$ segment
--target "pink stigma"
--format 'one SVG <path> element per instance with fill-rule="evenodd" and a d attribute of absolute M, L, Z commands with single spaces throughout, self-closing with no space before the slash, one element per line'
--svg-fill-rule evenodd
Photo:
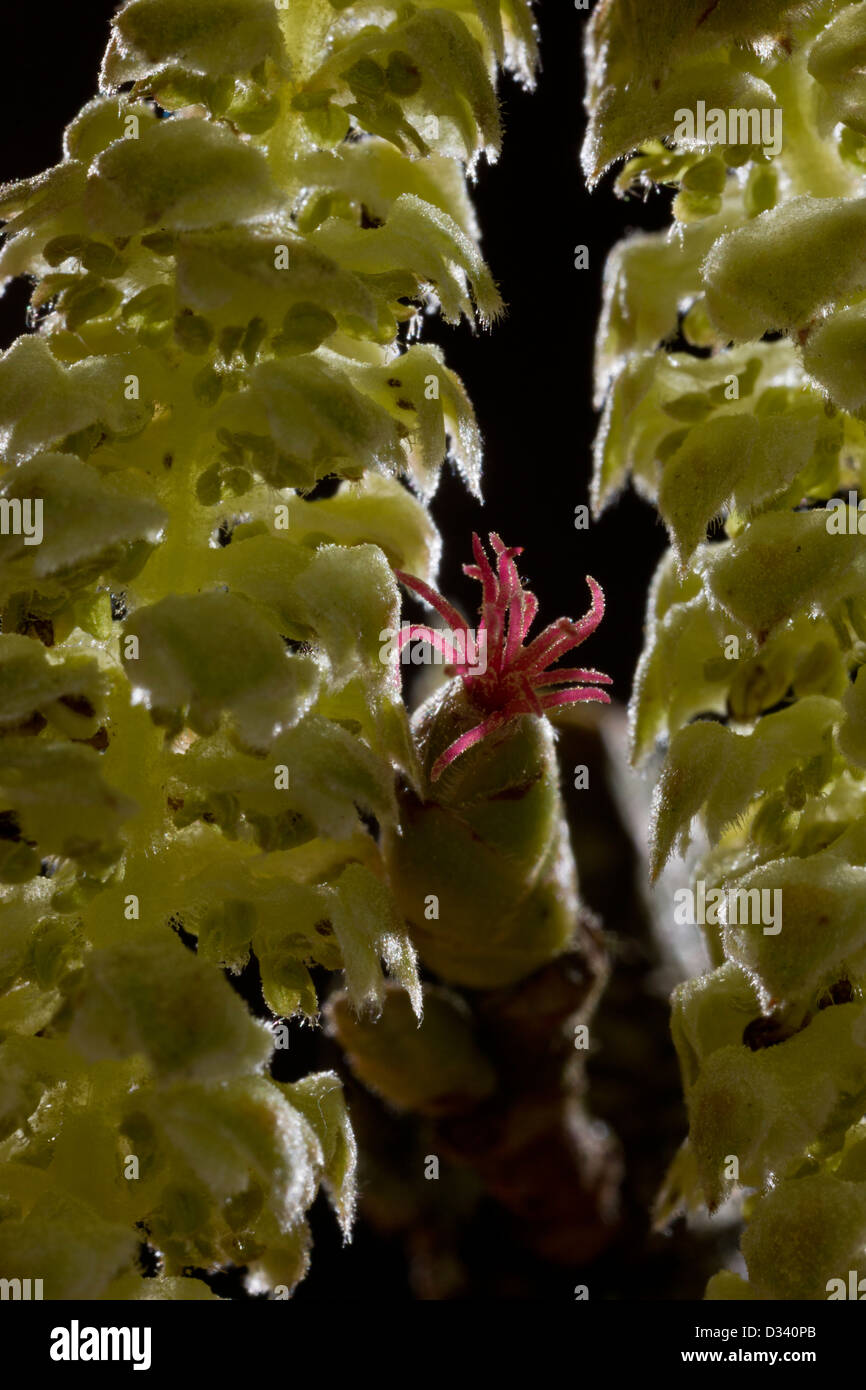
<path fill-rule="evenodd" d="M 424 581 L 397 570 L 396 577 L 434 609 L 446 622 L 451 634 L 423 625 L 412 624 L 402 628 L 400 644 L 422 638 L 446 655 L 459 649 L 460 659 L 449 662 L 462 680 L 470 701 L 485 717 L 451 744 L 434 764 L 430 780 L 435 781 L 461 754 L 521 714 L 543 715 L 552 708 L 583 701 L 610 702 L 609 695 L 590 682 L 611 685 L 611 678 L 593 669 L 571 668 L 550 669 L 556 661 L 582 643 L 598 626 L 604 614 L 604 594 L 595 580 L 587 576 L 592 602 L 588 612 L 579 622 L 561 617 L 525 644 L 539 607 L 535 596 L 521 585 L 515 562 L 523 547 L 506 547 L 495 532 L 488 537 L 497 562 L 495 570 L 477 534 L 473 534 L 474 564 L 464 566 L 464 573 L 482 583 L 482 596 L 479 627 L 474 634 L 460 613 Z M 480 639 L 486 641 L 486 669 L 479 672 L 475 658 Z"/>

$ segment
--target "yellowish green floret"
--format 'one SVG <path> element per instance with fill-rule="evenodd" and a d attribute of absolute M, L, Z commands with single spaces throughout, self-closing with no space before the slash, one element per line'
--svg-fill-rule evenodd
<path fill-rule="evenodd" d="M 689 1134 L 659 1199 L 659 1222 L 740 1193 L 747 1220 L 741 1246 L 749 1278 L 723 1271 L 708 1285 L 708 1299 L 823 1299 L 866 1267 L 866 1177 L 861 1154 L 866 1101 L 866 938 L 864 932 L 866 768 L 866 581 L 862 493 L 866 445 L 863 383 L 866 162 L 862 61 L 866 6 L 841 0 L 788 4 L 670 0 L 650 5 L 608 0 L 594 11 L 587 38 L 589 124 L 583 164 L 590 183 L 623 158 L 619 194 L 662 183 L 676 190 L 671 231 L 631 235 L 609 257 L 597 351 L 597 394 L 603 417 L 596 444 L 594 505 L 606 508 L 630 479 L 658 509 L 672 542 L 653 583 L 630 714 L 634 760 L 663 751 L 651 826 L 651 869 L 657 877 L 675 852 L 689 853 L 689 882 L 715 903 L 702 922 L 710 968 L 675 994 L 673 1024 L 689 1115 Z M 778 919 L 732 912 L 732 902 L 779 902 Z M 710 113 L 723 117 L 727 138 L 710 135 Z"/>
<path fill-rule="evenodd" d="M 289 1086 L 273 1078 L 288 1018 L 318 1018 L 314 967 L 343 972 L 353 1008 L 376 1013 L 389 980 L 421 1012 L 417 964 L 378 843 L 396 819 L 395 772 L 418 777 L 406 712 L 379 648 L 400 611 L 394 566 L 435 581 L 441 543 L 426 504 L 448 459 L 478 494 L 482 448 L 471 404 L 439 349 L 418 340 L 426 311 L 488 324 L 502 311 L 466 191 L 466 166 L 499 151 L 498 66 L 531 83 L 537 51 L 527 0 L 378 5 L 361 0 L 130 0 L 115 17 L 96 96 L 68 126 L 57 166 L 0 190 L 0 278 L 33 277 L 29 330 L 0 359 L 0 505 L 12 521 L 40 501 L 42 535 L 6 525 L 0 546 L 0 1275 L 43 1279 L 45 1299 L 212 1298 L 205 1274 L 238 1266 L 251 1291 L 285 1298 L 307 1269 L 309 1205 L 324 1188 L 347 1238 L 354 1212 L 355 1147 L 337 1076 L 321 1072 Z M 228 980 L 255 957 L 262 981 L 257 1019 Z"/>

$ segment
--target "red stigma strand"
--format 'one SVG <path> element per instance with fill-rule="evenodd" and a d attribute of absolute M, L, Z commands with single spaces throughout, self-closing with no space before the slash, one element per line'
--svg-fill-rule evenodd
<path fill-rule="evenodd" d="M 522 713 L 542 715 L 549 709 L 584 701 L 610 703 L 610 696 L 597 685 L 611 685 L 611 678 L 595 670 L 580 668 L 549 669 L 553 663 L 586 640 L 598 626 L 604 614 L 604 594 L 596 581 L 587 575 L 592 607 L 579 622 L 562 617 L 545 628 L 527 645 L 523 645 L 539 609 L 536 597 L 521 584 L 514 558 L 522 554 L 522 547 L 506 547 L 496 532 L 488 537 L 495 559 L 495 570 L 477 534 L 472 537 L 475 564 L 464 565 L 464 572 L 483 586 L 477 639 L 486 640 L 486 669 L 480 672 L 469 658 L 471 629 L 460 613 L 424 581 L 398 570 L 395 576 L 437 612 L 454 634 L 463 635 L 465 660 L 451 662 L 471 701 L 485 717 L 451 744 L 432 766 L 431 781 L 435 781 L 460 755 Z M 401 629 L 400 648 L 410 640 L 424 639 L 447 657 L 453 650 L 453 640 L 435 628 L 414 624 Z M 559 691 L 552 686 L 567 686 Z"/>

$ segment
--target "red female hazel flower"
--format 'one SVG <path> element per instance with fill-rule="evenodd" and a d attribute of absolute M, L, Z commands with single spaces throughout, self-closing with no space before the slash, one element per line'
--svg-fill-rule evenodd
<path fill-rule="evenodd" d="M 515 718 L 527 712 L 541 717 L 552 708 L 582 701 L 610 702 L 609 695 L 592 683 L 611 685 L 611 678 L 595 670 L 580 668 L 550 669 L 554 662 L 584 642 L 600 623 L 604 613 L 604 594 L 595 579 L 586 576 L 593 603 L 585 616 L 577 621 L 561 617 L 524 645 L 538 610 L 538 600 L 520 581 L 515 562 L 523 547 L 506 547 L 498 534 L 490 533 L 489 541 L 497 561 L 494 569 L 477 534 L 473 534 L 474 564 L 464 565 L 464 573 L 482 583 L 481 617 L 477 635 L 472 632 L 463 616 L 424 580 L 397 570 L 396 577 L 436 611 L 460 640 L 451 642 L 447 634 L 425 625 L 409 624 L 400 629 L 399 648 L 413 640 L 425 640 L 450 660 L 458 648 L 461 657 L 450 662 L 482 719 L 453 742 L 436 761 L 431 772 L 432 781 L 467 750 Z M 486 643 L 487 665 L 481 672 L 472 660 L 479 638 Z"/>

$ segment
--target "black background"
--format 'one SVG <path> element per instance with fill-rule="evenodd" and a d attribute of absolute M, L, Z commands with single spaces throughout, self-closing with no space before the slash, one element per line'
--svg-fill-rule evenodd
<path fill-rule="evenodd" d="M 472 614 L 478 587 L 461 574 L 473 530 L 498 530 L 507 543 L 525 546 L 520 571 L 539 597 L 541 620 L 581 615 L 588 604 L 584 575 L 593 573 L 607 593 L 607 617 L 587 648 L 585 662 L 612 674 L 616 698 L 626 701 L 640 647 L 647 586 L 665 538 L 652 510 L 628 493 L 586 532 L 574 528 L 574 508 L 588 499 L 593 431 L 591 367 L 603 268 L 608 249 L 629 227 L 663 227 L 669 217 L 667 198 L 656 196 L 647 204 L 618 201 L 607 180 L 591 195 L 584 189 L 578 155 L 584 127 L 582 42 L 587 16 L 564 0 L 542 0 L 538 7 L 543 62 L 536 91 L 527 93 L 507 75 L 499 81 L 505 129 L 504 154 L 495 166 L 480 165 L 474 195 L 483 235 L 482 248 L 508 307 L 508 316 L 488 332 L 437 325 L 429 330 L 462 378 L 474 403 L 485 443 L 484 508 L 469 496 L 459 478 L 446 470 L 432 509 L 446 541 L 439 585 Z M 5 56 L 0 127 L 6 134 L 0 174 L 6 181 L 35 174 L 60 160 L 62 128 L 96 91 L 98 65 L 107 38 L 113 0 L 88 0 L 85 6 L 20 6 L 3 14 Z M 410 1297 L 401 1252 L 360 1229 L 350 1250 L 342 1251 L 333 1218 L 318 1204 L 314 1213 L 315 1249 L 311 1274 L 294 1296 L 297 1302 L 326 1298 Z M 29 284 L 13 281 L 0 301 L 0 344 L 5 347 L 23 330 Z M 303 1074 L 312 1065 L 334 1065 L 326 1044 L 307 1034 L 288 1059 L 285 1080 Z M 574 246 L 589 246 L 590 269 L 574 269 Z M 230 1282 L 218 1291 L 238 1296 Z"/>

